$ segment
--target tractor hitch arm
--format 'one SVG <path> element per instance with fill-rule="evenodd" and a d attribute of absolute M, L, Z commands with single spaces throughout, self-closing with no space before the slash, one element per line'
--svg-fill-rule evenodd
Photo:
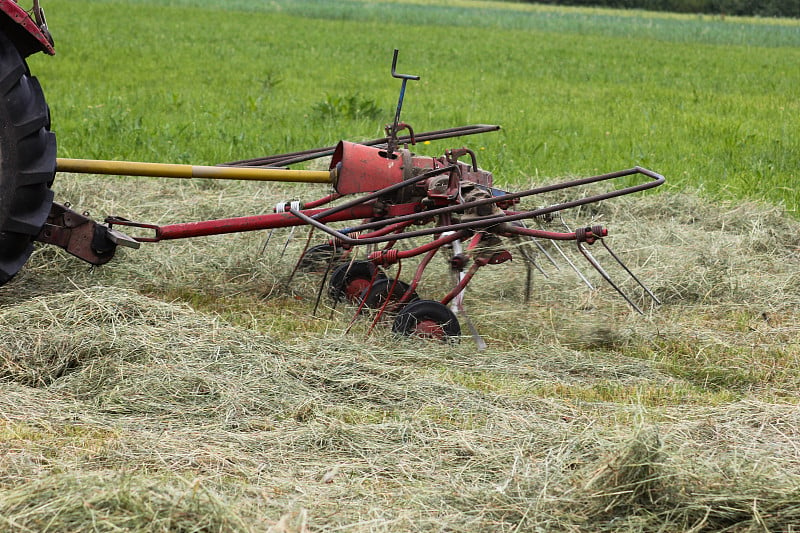
<path fill-rule="evenodd" d="M 108 263 L 114 256 L 117 246 L 122 246 L 139 249 L 140 243 L 124 234 L 107 226 L 100 224 L 89 218 L 88 213 L 81 214 L 69 208 L 69 204 L 64 205 L 53 202 L 47 221 L 35 240 L 60 247 L 69 253 L 93 265 L 102 265 Z"/>

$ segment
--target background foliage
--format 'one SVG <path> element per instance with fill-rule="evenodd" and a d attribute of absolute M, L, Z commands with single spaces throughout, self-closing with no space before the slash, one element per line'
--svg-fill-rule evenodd
<path fill-rule="evenodd" d="M 559 5 L 594 6 L 614 8 L 630 8 L 659 11 L 667 11 L 687 13 L 702 13 L 728 15 L 774 17 L 800 17 L 800 4 L 795 0 L 554 0 L 541 0 L 537 3 L 543 3 Z"/>

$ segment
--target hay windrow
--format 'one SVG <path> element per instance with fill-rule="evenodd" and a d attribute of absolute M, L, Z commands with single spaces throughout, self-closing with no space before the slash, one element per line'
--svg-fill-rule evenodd
<path fill-rule="evenodd" d="M 69 474 L 54 475 L 44 479 L 30 482 L 5 493 L 0 506 L 0 524 L 9 530 L 42 531 L 142 531 L 155 532 L 164 531 L 193 532 L 248 531 L 247 527 L 223 500 L 197 482 L 192 483 L 181 479 L 150 480 L 113 472 L 106 472 L 84 476 Z"/>
<path fill-rule="evenodd" d="M 56 250 L 39 249 L 26 270 L 0 292 L 0 513 L 9 529 L 91 530 L 94 524 L 148 531 L 175 529 L 194 521 L 197 530 L 508 531 L 532 530 L 703 531 L 787 530 L 798 521 L 800 411 L 797 406 L 799 224 L 775 208 L 752 204 L 714 205 L 687 194 L 661 193 L 606 203 L 569 219 L 609 225 L 611 245 L 666 303 L 638 317 L 589 273 L 598 290 L 588 292 L 571 270 L 557 271 L 542 260 L 549 277 L 535 276 L 530 303 L 523 304 L 525 269 L 520 260 L 480 270 L 466 298 L 467 309 L 490 348 L 478 353 L 468 337 L 452 347 L 399 339 L 380 327 L 367 336 L 368 321 L 360 320 L 345 334 L 354 309 L 340 304 L 333 310 L 326 298 L 313 318 L 318 276 L 301 274 L 285 282 L 306 236 L 296 237 L 280 255 L 289 232 L 277 231 L 263 254 L 264 232 L 146 246 L 92 272 Z M 268 198 L 293 196 L 297 190 L 238 184 L 224 190 L 192 184 L 142 186 L 120 212 L 116 187 L 98 178 L 92 210 L 156 221 L 170 197 L 192 199 L 179 219 L 261 210 Z M 448 282 L 439 263 L 421 290 L 432 293 Z M 59 183 L 67 196 L 83 188 L 66 179 Z M 641 293 L 624 282 L 642 305 Z"/>

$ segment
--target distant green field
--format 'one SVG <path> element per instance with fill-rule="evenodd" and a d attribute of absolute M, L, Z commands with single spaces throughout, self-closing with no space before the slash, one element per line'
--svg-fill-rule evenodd
<path fill-rule="evenodd" d="M 766 199 L 798 212 L 800 193 L 795 183 L 800 165 L 800 68 L 800 21 L 735 19 L 549 7 L 492 2 L 443 1 L 435 2 L 293 1 L 255 2 L 198 0 L 103 2 L 47 0 L 48 17 L 58 53 L 55 58 L 33 57 L 30 64 L 46 89 L 62 157 L 110 158 L 207 164 L 333 144 L 339 139 L 374 138 L 392 117 L 400 83 L 389 75 L 392 48 L 400 48 L 399 70 L 423 78 L 409 84 L 403 118 L 418 131 L 475 123 L 502 124 L 502 133 L 419 148 L 434 153 L 464 142 L 477 150 L 481 166 L 493 171 L 501 185 L 570 174 L 583 175 L 642 165 L 665 174 L 671 187 L 701 189 L 713 197 Z"/>

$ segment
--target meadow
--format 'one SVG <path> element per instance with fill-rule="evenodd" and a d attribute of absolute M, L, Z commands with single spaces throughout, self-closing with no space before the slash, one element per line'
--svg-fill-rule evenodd
<path fill-rule="evenodd" d="M 289 276 L 306 236 L 260 232 L 160 243 L 123 251 L 107 266 L 91 269 L 56 248 L 39 247 L 21 274 L 0 289 L 0 531 L 631 531 L 790 531 L 800 527 L 800 372 L 800 273 L 797 171 L 800 155 L 798 99 L 799 21 L 698 17 L 459 0 L 380 2 L 156 0 L 101 1 L 49 0 L 45 6 L 59 55 L 29 60 L 48 97 L 61 156 L 209 164 L 380 136 L 394 109 L 400 84 L 389 75 L 392 48 L 400 48 L 398 71 L 422 76 L 408 86 L 403 118 L 419 131 L 473 123 L 500 123 L 502 132 L 417 147 L 430 155 L 466 143 L 501 186 L 516 190 L 546 181 L 643 165 L 666 175 L 668 184 L 648 194 L 622 198 L 564 215 L 571 224 L 607 224 L 610 244 L 663 301 L 639 316 L 588 270 L 596 290 L 588 290 L 567 267 L 559 270 L 541 260 L 548 276 L 536 275 L 526 303 L 522 260 L 482 269 L 465 297 L 470 316 L 488 345 L 482 352 L 468 335 L 455 345 L 400 338 L 358 319 L 347 332 L 355 308 L 316 301 L 320 277 L 311 273 Z M 110 214 L 159 223 L 268 212 L 278 199 L 322 197 L 324 186 L 57 175 L 56 198 L 98 218 Z M 447 280 L 431 276 L 419 290 L 434 292 Z M 623 284 L 642 306 L 647 303 L 628 281 Z"/>
<path fill-rule="evenodd" d="M 401 49 L 400 67 L 423 78 L 410 86 L 403 118 L 420 131 L 477 123 L 501 124 L 502 133 L 477 140 L 482 166 L 493 170 L 501 184 L 512 185 L 529 178 L 591 174 L 639 165 L 653 168 L 670 178 L 671 188 L 701 188 L 715 198 L 755 198 L 781 204 L 794 213 L 800 201 L 795 183 L 800 160 L 798 104 L 800 25 L 797 21 L 751 21 L 637 13 L 564 10 L 508 4 L 449 2 L 401 3 L 347 2 L 136 2 L 52 3 L 50 10 L 59 56 L 33 58 L 33 69 L 43 80 L 55 115 L 62 157 L 118 159 L 208 164 L 335 144 L 341 138 L 354 140 L 381 137 L 383 124 L 391 120 L 399 86 L 389 75 L 392 47 Z"/>

